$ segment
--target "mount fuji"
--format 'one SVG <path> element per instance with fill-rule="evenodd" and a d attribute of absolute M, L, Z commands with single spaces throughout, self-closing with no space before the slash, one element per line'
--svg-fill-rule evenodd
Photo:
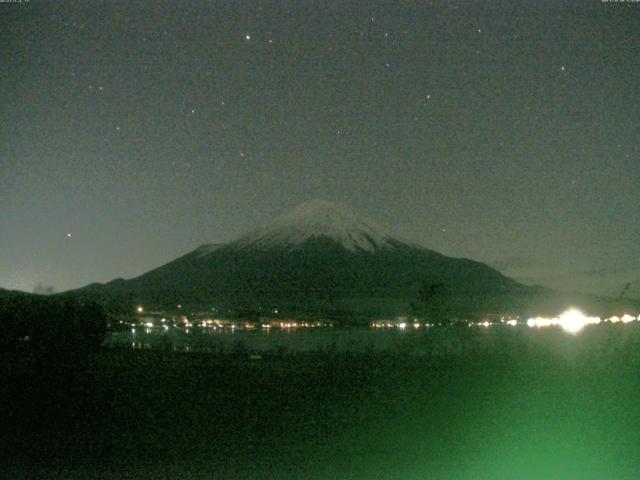
<path fill-rule="evenodd" d="M 445 299 L 451 314 L 481 310 L 494 311 L 507 308 L 504 299 L 529 289 L 486 265 L 469 259 L 452 258 L 396 237 L 387 229 L 354 213 L 345 205 L 318 200 L 300 205 L 230 243 L 204 245 L 179 258 L 131 280 L 117 279 L 105 284 L 92 284 L 73 293 L 109 304 L 130 306 L 139 303 L 165 308 L 174 308 L 179 304 L 197 308 L 214 305 L 230 309 L 269 309 L 276 308 L 296 314 L 351 314 L 363 316 L 406 313 L 420 296 L 433 298 L 434 291 L 440 305 Z"/>
<path fill-rule="evenodd" d="M 276 249 L 281 248 L 294 249 L 303 247 L 305 243 L 311 240 L 322 238 L 329 240 L 351 252 L 373 252 L 386 248 L 397 246 L 399 242 L 395 241 L 390 233 L 383 227 L 356 215 L 344 205 L 320 200 L 316 200 L 300 205 L 237 240 L 234 244 L 237 248 L 266 249 Z"/>

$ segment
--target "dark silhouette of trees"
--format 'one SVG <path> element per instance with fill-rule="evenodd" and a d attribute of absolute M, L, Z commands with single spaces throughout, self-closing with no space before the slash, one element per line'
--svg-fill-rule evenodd
<path fill-rule="evenodd" d="M 0 290 L 0 376 L 2 383 L 0 390 L 0 407 L 2 422 L 0 433 L 0 452 L 4 458 L 17 458 L 31 466 L 43 456 L 40 446 L 44 438 L 49 442 L 45 451 L 58 451 L 52 454 L 66 456 L 74 449 L 66 450 L 69 438 L 98 438 L 104 425 L 100 419 L 109 416 L 110 400 L 101 393 L 101 384 L 94 375 L 98 357 L 91 354 L 102 344 L 106 332 L 107 318 L 100 306 L 58 296 L 44 296 Z"/>
<path fill-rule="evenodd" d="M 101 344 L 106 333 L 107 317 L 102 308 L 96 304 L 87 304 L 68 298 L 60 298 L 23 294 L 11 294 L 0 297 L 0 349 L 3 353 L 25 355 L 36 358 L 59 359 L 79 358 L 97 349 Z"/>
<path fill-rule="evenodd" d="M 436 279 L 424 279 L 419 286 L 416 298 L 411 304 L 411 308 L 414 316 L 421 318 L 433 323 L 445 324 L 449 322 L 450 313 L 449 309 L 446 284 Z"/>
<path fill-rule="evenodd" d="M 55 293 L 55 290 L 53 286 L 45 285 L 41 283 L 37 283 L 33 290 L 34 295 L 35 294 L 44 295 L 51 295 Z"/>

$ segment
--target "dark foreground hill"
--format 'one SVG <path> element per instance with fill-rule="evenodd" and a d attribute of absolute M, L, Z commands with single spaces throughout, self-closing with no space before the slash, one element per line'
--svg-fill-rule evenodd
<path fill-rule="evenodd" d="M 639 329 L 636 323 L 590 327 L 577 337 L 551 329 L 475 329 L 450 327 L 425 331 L 423 340 L 435 350 L 429 356 L 415 356 L 401 348 L 396 354 L 285 354 L 253 360 L 235 354 L 226 355 L 102 349 L 67 377 L 9 364 L 0 373 L 14 378 L 0 389 L 3 423 L 0 432 L 0 455 L 3 460 L 0 479 L 178 479 L 197 480 L 224 479 L 320 480 L 335 479 L 536 480 L 551 478 L 558 480 L 636 480 L 640 455 L 640 409 L 634 408 L 640 383 Z M 459 353 L 442 349 L 441 341 L 460 346 Z"/>
<path fill-rule="evenodd" d="M 94 303 L 88 304 L 73 298 L 37 295 L 0 289 L 0 356 L 25 357 L 32 359 L 59 359 L 79 358 L 90 351 L 98 348 L 103 341 L 107 325 L 107 317 L 102 307 Z"/>

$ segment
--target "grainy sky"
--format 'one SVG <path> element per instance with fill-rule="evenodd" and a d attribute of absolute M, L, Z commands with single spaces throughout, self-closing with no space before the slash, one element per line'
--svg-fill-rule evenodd
<path fill-rule="evenodd" d="M 186 1 L 32 2 L 0 3 L 0 119 L 0 287 L 31 290 L 39 283 L 62 290 L 112 278 L 136 276 L 206 243 L 228 241 L 296 204 L 315 198 L 344 202 L 362 215 L 381 221 L 402 235 L 443 253 L 491 262 L 512 275 L 569 289 L 580 287 L 579 275 L 593 275 L 592 291 L 606 288 L 598 272 L 607 272 L 612 292 L 640 275 L 640 3 L 591 0 L 575 2 L 459 1 L 433 2 Z"/>

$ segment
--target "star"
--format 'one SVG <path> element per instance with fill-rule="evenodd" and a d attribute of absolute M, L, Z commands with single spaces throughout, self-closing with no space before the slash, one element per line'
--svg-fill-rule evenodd
<path fill-rule="evenodd" d="M 560 67 L 560 70 L 564 72 L 566 69 L 566 68 L 564 65 Z"/>
<path fill-rule="evenodd" d="M 71 238 L 72 237 L 71 233 L 67 233 L 66 236 L 67 238 Z"/>
<path fill-rule="evenodd" d="M 247 35 L 246 33 L 245 38 L 248 42 L 251 38 L 252 37 L 248 34 Z"/>

